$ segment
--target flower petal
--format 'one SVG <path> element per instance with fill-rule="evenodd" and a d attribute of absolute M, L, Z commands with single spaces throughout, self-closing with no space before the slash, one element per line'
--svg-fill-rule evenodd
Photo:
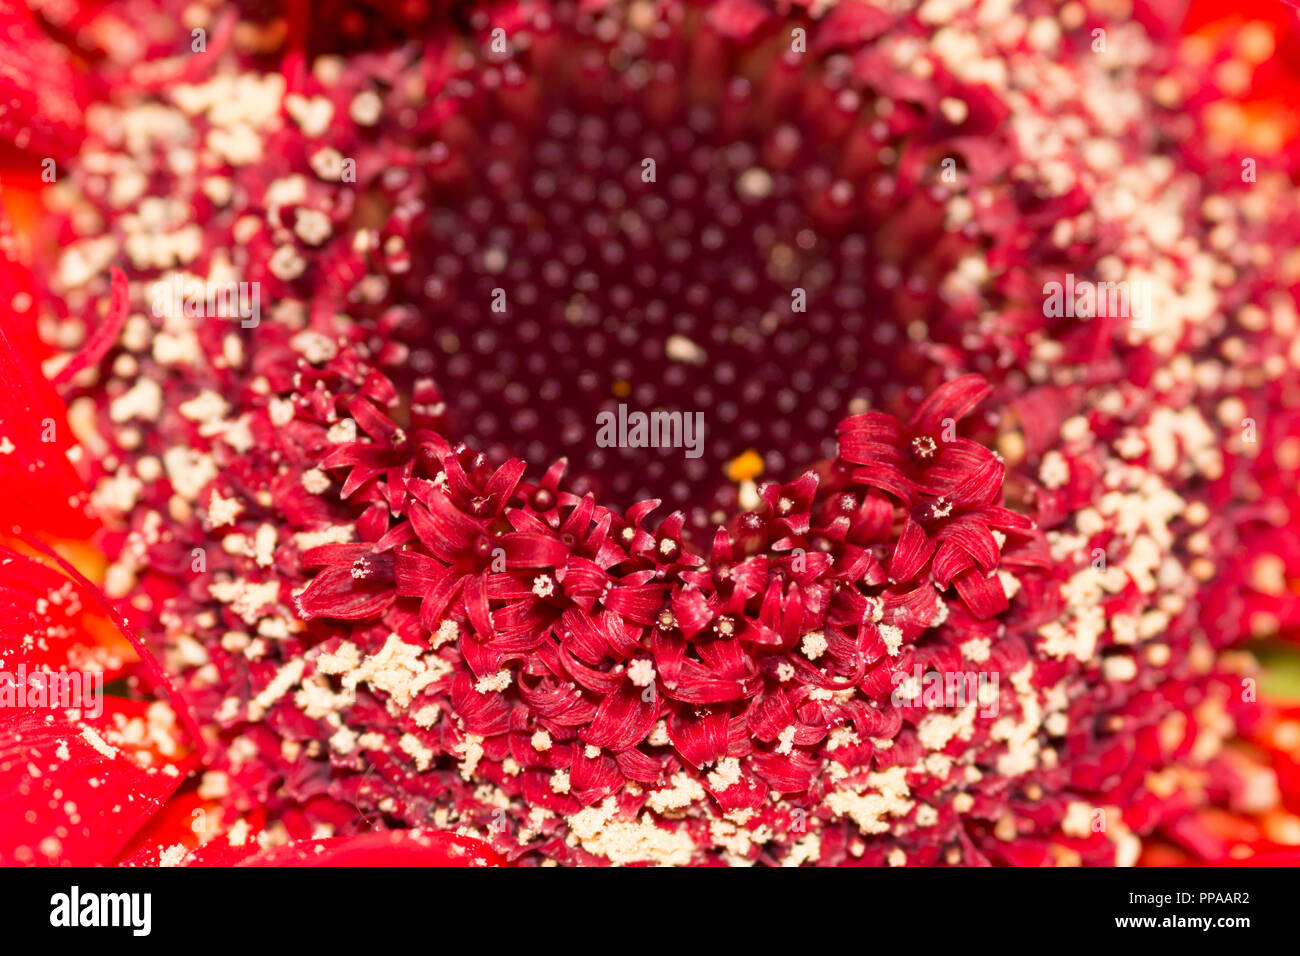
<path fill-rule="evenodd" d="M 443 831 L 411 830 L 369 833 L 346 837 L 299 841 L 259 852 L 235 864 L 242 866 L 307 866 L 362 867 L 390 866 L 425 867 L 504 866 L 506 861 L 481 840 Z"/>
<path fill-rule="evenodd" d="M 921 525 L 909 516 L 906 520 L 889 565 L 889 577 L 895 581 L 908 581 L 918 574 L 937 547 L 937 542 L 927 536 Z"/>
<path fill-rule="evenodd" d="M 87 513 L 88 495 L 68 456 L 74 445 L 62 404 L 41 371 L 30 341 L 24 342 L 17 331 L 19 320 L 12 316 L 12 299 L 0 303 L 0 484 L 6 491 L 0 498 L 0 525 L 6 533 L 13 527 L 28 527 L 37 515 L 41 534 L 77 541 L 89 537 L 97 526 Z M 5 277 L 12 278 L 22 266 L 5 255 L 4 225 L 0 224 L 0 289 L 13 286 Z"/>
<path fill-rule="evenodd" d="M 971 568 L 957 575 L 952 582 L 964 602 L 974 616 L 981 619 L 989 618 L 1006 610 L 1009 606 L 1006 594 L 1000 581 L 995 575 L 987 576 L 977 568 Z"/>
<path fill-rule="evenodd" d="M 71 68 L 67 54 L 44 33 L 23 3 L 13 3 L 0 10 L 0 38 L 4 40 L 5 56 L 0 62 L 0 100 L 6 107 L 0 114 L 0 142 L 13 143 L 37 156 L 63 158 L 74 152 L 81 138 L 84 125 L 84 107 L 87 101 L 87 86 Z"/>
<path fill-rule="evenodd" d="M 933 437 L 943 431 L 946 418 L 956 422 L 965 416 L 993 392 L 992 387 L 979 374 L 968 374 L 946 382 L 929 395 L 913 416 L 908 429 L 915 434 Z"/>
<path fill-rule="evenodd" d="M 84 866 L 109 863 L 183 780 L 183 774 L 166 764 L 164 769 L 144 766 L 105 739 L 104 733 L 64 709 L 28 709 L 7 711 L 0 723 L 0 818 L 9 822 L 0 829 L 0 865 L 43 863 Z M 115 712 L 121 705 L 105 698 L 105 714 Z"/>
<path fill-rule="evenodd" d="M 654 694 L 645 695 L 641 689 L 627 681 L 618 691 L 604 698 L 583 738 L 586 743 L 618 752 L 633 746 L 645 738 L 654 724 L 657 714 Z"/>

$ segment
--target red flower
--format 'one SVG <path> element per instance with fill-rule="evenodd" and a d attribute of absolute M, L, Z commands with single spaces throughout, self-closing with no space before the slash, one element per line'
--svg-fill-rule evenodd
<path fill-rule="evenodd" d="M 529 863 L 1131 863 L 1142 841 L 1172 840 L 1200 859 L 1237 853 L 1203 825 L 1217 811 L 1273 813 L 1260 789 L 1290 772 L 1224 748 L 1263 720 L 1239 643 L 1295 624 L 1284 530 L 1296 507 L 1294 320 L 1277 291 L 1297 282 L 1282 254 L 1300 222 L 1294 198 L 1267 169 L 1249 183 L 1187 149 L 1199 128 L 1161 78 L 1199 72 L 1176 55 L 1155 15 L 1113 28 L 1099 50 L 1089 7 L 991 35 L 965 10 L 939 25 L 933 11 L 666 0 L 658 5 L 510 3 L 378 14 L 370 4 L 336 3 L 309 39 L 302 3 L 213 16 L 208 57 L 171 61 L 192 39 L 155 34 L 140 56 L 100 51 L 95 73 L 116 79 L 41 221 L 30 282 L 12 242 L 2 285 L 21 321 L 0 340 L 0 465 L 14 492 L 0 518 L 53 542 L 92 534 L 83 480 L 91 486 L 108 598 L 129 600 L 142 690 L 169 703 L 185 733 L 157 730 L 158 756 L 130 757 L 134 731 L 21 715 L 11 722 L 19 748 L 0 762 L 51 843 L 0 829 L 6 858 L 82 862 L 488 862 L 500 856 Z M 118 816 L 88 793 L 84 812 L 50 806 L 42 789 L 69 768 L 139 796 L 140 813 Z M 15 612 L 38 614 L 55 570 L 14 553 Z M 76 321 L 91 331 L 50 387 L 36 368 Z M 168 841 L 186 811 L 220 816 L 215 839 Z M 1054 283 L 1096 293 L 1060 309 L 1046 303 Z M 68 661 L 49 645 L 11 651 L 56 670 Z M 605 412 L 622 422 L 614 447 L 592 439 Z M 193 770 L 196 777 L 141 834 L 146 818 Z M 655 413 L 634 439 L 628 409 Z"/>

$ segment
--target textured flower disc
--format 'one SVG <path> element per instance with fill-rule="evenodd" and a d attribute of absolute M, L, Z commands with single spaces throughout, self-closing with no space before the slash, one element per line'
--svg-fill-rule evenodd
<path fill-rule="evenodd" d="M 97 478 L 93 505 L 113 530 L 107 592 L 133 602 L 214 741 L 201 791 L 230 810 L 305 823 L 320 838 L 380 828 L 452 828 L 524 863 L 1131 863 L 1147 833 L 1199 840 L 1180 820 L 1208 802 L 1251 809 L 1271 800 L 1273 783 L 1222 746 L 1253 708 L 1248 659 L 1226 649 L 1289 616 L 1280 527 L 1294 502 L 1300 443 L 1294 408 L 1296 203 L 1283 176 L 1208 153 L 1182 95 L 1205 78 L 1173 57 L 1156 14 L 1116 21 L 1094 4 L 637 2 L 472 4 L 362 18 L 362 4 L 336 4 L 304 53 L 301 5 L 244 4 L 245 20 L 213 19 L 207 58 L 149 55 L 87 120 L 87 141 L 52 195 L 59 258 L 42 280 L 42 314 L 96 323 L 115 266 L 128 278 L 130 308 L 118 347 L 71 378 L 72 422 Z M 703 416 L 699 449 L 603 447 L 597 422 L 619 408 Z"/>

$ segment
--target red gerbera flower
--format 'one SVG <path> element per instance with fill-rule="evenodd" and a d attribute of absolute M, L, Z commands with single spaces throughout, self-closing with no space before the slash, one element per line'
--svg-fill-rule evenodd
<path fill-rule="evenodd" d="M 1294 264 L 1285 255 L 1300 223 L 1288 180 L 1261 157 L 1250 180 L 1195 149 L 1203 118 L 1182 108 L 1208 68 L 1180 56 L 1156 14 L 1113 25 L 1085 3 L 987 25 L 976 7 L 662 2 L 329 5 L 331 30 L 306 31 L 307 4 L 251 4 L 157 20 L 137 49 L 114 49 L 90 20 L 79 55 L 112 80 L 49 194 L 29 262 L 11 236 L 0 290 L 13 310 L 0 347 L 0 473 L 13 492 L 0 517 L 18 536 L 2 572 L 15 622 L 5 659 L 66 670 L 70 638 L 105 672 L 137 682 L 108 720 L 18 712 L 0 762 L 17 792 L 0 850 L 12 862 L 380 862 L 965 864 L 1128 863 L 1167 840 L 1199 860 L 1296 843 L 1284 715 L 1258 705 L 1245 639 L 1294 627 L 1294 550 L 1282 540 L 1296 503 Z M 110 562 L 95 587 L 57 555 L 63 541 L 91 539 Z M 39 105 L 28 145 L 78 135 L 64 112 Z M 50 797 L 69 773 L 86 782 L 65 805 Z M 48 95 L 80 104 L 84 85 L 68 78 Z M 595 437 L 603 415 L 620 423 L 613 446 Z M 217 822 L 175 839 L 192 815 Z"/>

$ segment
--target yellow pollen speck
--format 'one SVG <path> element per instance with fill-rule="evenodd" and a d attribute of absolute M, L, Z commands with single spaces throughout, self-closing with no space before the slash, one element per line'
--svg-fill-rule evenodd
<path fill-rule="evenodd" d="M 626 398 L 630 393 L 631 387 L 629 382 L 620 379 L 613 382 L 611 390 L 615 396 L 619 398 Z"/>
<path fill-rule="evenodd" d="M 1278 555 L 1265 554 L 1256 558 L 1250 570 L 1250 578 L 1252 586 L 1263 593 L 1271 595 L 1280 595 L 1286 592 L 1287 582 L 1284 563 Z"/>
<path fill-rule="evenodd" d="M 730 481 L 737 482 L 752 480 L 762 475 L 765 466 L 762 458 L 754 449 L 748 449 L 725 465 L 725 472 Z"/>

